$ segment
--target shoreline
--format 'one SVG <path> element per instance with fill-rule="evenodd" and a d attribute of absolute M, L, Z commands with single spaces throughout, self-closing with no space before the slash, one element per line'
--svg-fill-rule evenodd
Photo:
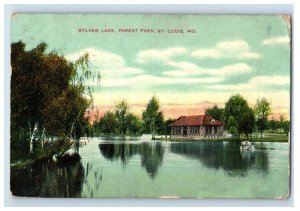
<path fill-rule="evenodd" d="M 49 159 L 54 156 L 58 159 L 66 152 L 73 147 L 75 143 L 71 142 L 70 143 L 63 146 L 60 147 L 62 148 L 56 149 L 54 148 L 49 151 L 46 153 L 36 158 L 30 158 L 18 160 L 10 163 L 10 169 L 13 170 L 20 170 L 25 169 L 33 165 L 38 162 Z"/>
<path fill-rule="evenodd" d="M 289 141 L 289 137 L 287 136 L 274 136 L 270 137 L 263 137 L 262 139 L 260 138 L 244 138 L 246 137 L 238 138 L 224 138 L 226 137 L 220 138 L 155 138 L 155 141 L 177 142 L 181 142 L 198 141 L 225 141 L 240 142 L 244 141 L 257 142 L 273 142 L 288 143 Z"/>

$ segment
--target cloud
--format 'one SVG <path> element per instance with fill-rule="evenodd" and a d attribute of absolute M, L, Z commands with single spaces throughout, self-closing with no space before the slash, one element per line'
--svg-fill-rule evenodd
<path fill-rule="evenodd" d="M 143 70 L 138 68 L 126 66 L 126 62 L 125 62 L 124 58 L 119 55 L 112 53 L 104 51 L 102 51 L 92 48 L 89 48 L 81 50 L 78 52 L 72 53 L 65 56 L 67 59 L 74 62 L 75 61 L 81 56 L 88 52 L 90 60 L 92 70 L 99 70 L 102 76 L 113 76 L 115 77 L 129 75 L 134 75 L 143 73 Z"/>
<path fill-rule="evenodd" d="M 260 84 L 265 86 L 268 85 L 276 85 L 280 86 L 285 85 L 289 85 L 290 83 L 290 77 L 288 76 L 259 76 L 252 78 L 249 82 L 251 83 L 249 84 L 255 85 Z"/>
<path fill-rule="evenodd" d="M 252 67 L 251 67 L 245 63 L 238 63 L 224 66 L 220 68 L 206 68 L 200 67 L 196 64 L 186 61 L 175 61 L 173 57 L 182 55 L 187 56 L 192 56 L 186 48 L 176 47 L 174 48 L 170 48 L 163 50 L 151 49 L 142 51 L 137 54 L 136 62 L 141 63 L 148 63 L 153 62 L 160 63 L 166 66 L 172 67 L 172 69 L 166 70 L 162 72 L 163 75 L 173 77 L 178 77 L 196 75 L 219 75 L 226 76 L 230 75 L 237 74 L 247 73 L 252 71 Z M 228 41 L 217 43 L 216 48 L 220 50 L 212 49 L 207 49 L 202 51 L 198 51 L 198 53 L 202 55 L 206 54 L 212 57 L 221 57 L 222 54 L 227 55 L 232 55 L 231 51 L 233 51 L 240 56 L 244 57 L 253 58 L 258 56 L 255 53 L 251 52 L 249 47 L 247 43 L 243 41 Z M 191 54 L 197 54 L 197 51 L 196 51 Z"/>
<path fill-rule="evenodd" d="M 289 44 L 290 42 L 290 38 L 286 36 L 280 36 L 278 37 L 274 37 L 268 38 L 262 41 L 262 44 L 265 45 L 282 45 Z"/>
<path fill-rule="evenodd" d="M 261 58 L 261 55 L 255 52 L 251 51 L 249 46 L 248 43 L 242 40 L 235 40 L 231 41 L 227 41 L 219 42 L 212 48 L 200 49 L 193 51 L 191 55 L 192 57 L 201 58 L 211 58 L 216 59 L 221 58 L 225 58 L 246 59 L 257 59 Z"/>
<path fill-rule="evenodd" d="M 200 78 L 178 78 L 162 77 L 150 75 L 138 75 L 140 76 L 135 76 L 130 78 L 108 79 L 102 81 L 101 84 L 102 87 L 148 87 L 162 85 L 168 85 L 172 84 L 173 85 L 184 84 L 188 84 L 209 83 L 215 83 L 223 81 L 223 79 L 218 77 Z"/>
<path fill-rule="evenodd" d="M 99 68 L 104 69 L 119 68 L 125 66 L 125 60 L 120 56 L 119 55 L 104 51 L 102 51 L 92 48 L 86 48 L 88 49 L 83 49 L 78 52 L 72 53 L 65 56 L 68 60 L 73 61 L 77 60 L 78 58 L 86 53 L 90 54 L 89 55 L 90 61 L 93 65 L 98 67 Z"/>
<path fill-rule="evenodd" d="M 227 76 L 245 73 L 248 73 L 252 71 L 252 67 L 245 63 L 238 63 L 230 65 L 227 65 L 220 68 L 214 68 L 216 69 L 210 68 L 202 68 L 194 64 L 186 62 L 172 62 L 172 66 L 177 67 L 182 69 L 178 70 L 164 71 L 163 74 L 169 76 L 175 77 L 179 77 L 191 75 L 201 75 L 205 74 L 206 75 L 210 75 Z"/>
<path fill-rule="evenodd" d="M 111 77 L 116 78 L 126 76 L 139 75 L 144 73 L 144 71 L 143 70 L 139 68 L 129 67 L 119 67 L 121 68 L 107 69 L 100 69 L 100 71 L 101 75 L 105 78 L 109 77 L 110 79 Z"/>
<path fill-rule="evenodd" d="M 216 69 L 215 74 L 230 75 L 236 74 L 247 73 L 252 71 L 252 67 L 248 65 L 245 63 L 236 63 L 236 64 L 225 66 L 220 69 L 221 70 L 217 70 Z"/>
<path fill-rule="evenodd" d="M 247 82 L 249 83 L 243 83 L 231 85 L 215 85 L 209 86 L 209 88 L 218 90 L 235 91 L 245 91 L 254 90 L 265 87 L 274 86 L 280 86 L 289 85 L 290 83 L 290 77 L 286 76 L 257 76 L 252 78 Z"/>
<path fill-rule="evenodd" d="M 170 48 L 163 50 L 151 49 L 142 51 L 137 54 L 136 62 L 139 63 L 144 63 L 162 61 L 167 62 L 173 57 L 183 55 L 187 53 L 189 51 L 185 48 L 181 47 L 173 47 L 175 48 Z"/>

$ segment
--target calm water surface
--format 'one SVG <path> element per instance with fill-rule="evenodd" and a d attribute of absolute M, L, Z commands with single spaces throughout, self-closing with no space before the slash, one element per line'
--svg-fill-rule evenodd
<path fill-rule="evenodd" d="M 40 163 L 27 170 L 11 172 L 11 190 L 14 195 L 23 196 L 56 197 L 123 197 L 127 198 L 138 197 L 155 197 L 206 198 L 277 198 L 288 195 L 289 176 L 288 172 L 289 148 L 288 143 L 255 143 L 256 150 L 252 152 L 240 152 L 239 143 L 229 142 L 196 141 L 186 142 L 168 142 L 150 141 L 149 135 L 136 138 L 94 138 L 86 141 L 78 148 L 71 149 L 61 162 L 50 160 Z"/>

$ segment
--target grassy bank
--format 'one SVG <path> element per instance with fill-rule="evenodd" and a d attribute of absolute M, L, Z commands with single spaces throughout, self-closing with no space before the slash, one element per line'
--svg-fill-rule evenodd
<path fill-rule="evenodd" d="M 140 137 L 143 135 L 141 134 L 132 134 L 128 133 L 124 134 L 113 133 L 109 134 L 102 133 L 97 136 L 98 137 Z"/>
<path fill-rule="evenodd" d="M 10 165 L 11 169 L 11 170 L 15 170 L 24 169 L 29 167 L 35 163 L 49 158 L 55 155 L 59 156 L 58 157 L 62 155 L 67 151 L 73 146 L 73 142 L 63 142 L 57 141 L 51 145 L 47 145 L 43 148 L 41 148 L 37 149 L 35 153 L 22 158 L 17 160 L 12 160 Z"/>
<path fill-rule="evenodd" d="M 288 142 L 288 136 L 284 135 L 280 135 L 276 136 L 271 136 L 260 138 L 248 138 L 244 137 L 240 138 L 157 138 L 154 140 L 167 141 L 173 142 L 184 141 L 242 141 L 261 142 Z"/>

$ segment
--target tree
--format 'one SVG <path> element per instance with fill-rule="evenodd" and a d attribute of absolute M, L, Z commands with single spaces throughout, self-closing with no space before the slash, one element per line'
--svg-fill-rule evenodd
<path fill-rule="evenodd" d="M 255 126 L 255 115 L 253 109 L 250 108 L 246 106 L 243 110 L 243 111 L 240 115 L 239 119 L 240 119 L 239 125 L 240 133 L 244 133 L 248 138 L 248 135 L 253 133 Z"/>
<path fill-rule="evenodd" d="M 229 116 L 226 127 L 229 133 L 235 136 L 238 135 L 238 131 L 237 127 L 238 129 L 238 124 L 234 117 L 233 116 Z"/>
<path fill-rule="evenodd" d="M 158 112 L 155 123 L 155 129 L 157 134 L 161 135 L 166 133 L 166 128 L 164 118 L 163 112 L 159 111 L 161 112 Z"/>
<path fill-rule="evenodd" d="M 95 123 L 97 128 L 100 129 L 101 132 L 106 133 L 115 133 L 116 130 L 118 126 L 118 122 L 114 113 L 109 111 L 108 113 L 107 111 L 99 121 Z"/>
<path fill-rule="evenodd" d="M 284 120 L 284 116 L 281 114 L 279 118 L 279 120 L 276 120 L 272 118 L 272 119 L 267 122 L 267 127 L 270 131 L 271 129 L 273 133 L 281 133 L 283 132 L 287 134 L 287 136 L 290 130 L 290 121 L 288 120 Z"/>
<path fill-rule="evenodd" d="M 224 110 L 223 108 L 220 108 L 216 105 L 213 106 L 213 107 L 206 110 L 205 113 L 207 115 L 211 116 L 216 120 L 223 120 Z"/>
<path fill-rule="evenodd" d="M 284 116 L 282 113 L 279 118 L 279 127 L 281 131 L 283 128 L 284 120 Z"/>
<path fill-rule="evenodd" d="M 67 138 L 71 137 L 75 138 L 79 138 L 82 133 L 80 126 L 83 126 L 85 121 L 84 113 L 89 104 L 87 99 L 81 96 L 80 97 L 75 87 L 71 88 L 67 90 L 64 90 L 62 94 L 54 99 L 45 106 L 43 110 L 44 113 L 43 118 L 43 125 L 49 134 L 52 134 L 58 137 Z"/>
<path fill-rule="evenodd" d="M 279 127 L 279 123 L 278 125 L 279 122 L 275 120 L 273 118 L 267 122 L 267 128 L 271 130 L 276 131 Z"/>
<path fill-rule="evenodd" d="M 59 55 L 54 51 L 46 53 L 47 44 L 41 43 L 31 50 L 26 51 L 24 42 L 11 43 L 11 63 L 12 67 L 11 84 L 11 122 L 12 140 L 21 139 L 29 139 L 29 151 L 32 152 L 34 139 L 43 139 L 44 134 L 61 139 L 69 138 L 81 135 L 81 130 L 86 122 L 85 113 L 92 104 L 92 94 L 93 88 L 85 84 L 85 80 L 94 77 L 88 67 L 89 59 L 88 53 L 82 56 L 73 63 L 67 61 L 64 57 Z"/>
<path fill-rule="evenodd" d="M 285 133 L 288 135 L 288 134 L 290 130 L 290 121 L 286 120 L 287 121 L 284 121 L 282 126 Z"/>
<path fill-rule="evenodd" d="M 262 139 L 263 133 L 264 130 L 268 128 L 268 119 L 265 117 L 260 117 L 262 118 L 257 118 L 256 121 L 256 126 L 261 135 L 261 139 Z"/>
<path fill-rule="evenodd" d="M 245 133 L 247 137 L 252 132 L 255 125 L 251 122 L 253 122 L 254 113 L 253 110 L 249 107 L 247 102 L 241 95 L 237 94 L 230 97 L 228 101 L 225 103 L 224 116 L 225 126 L 227 130 L 235 130 L 236 128 L 237 133 L 239 136 L 243 133 Z"/>
<path fill-rule="evenodd" d="M 67 87 L 67 82 L 71 74 L 71 68 L 65 65 L 64 61 L 57 56 L 55 57 L 58 68 L 53 69 L 46 54 L 44 53 L 47 46 L 45 43 L 41 43 L 35 48 L 29 51 L 25 51 L 25 44 L 20 41 L 19 42 L 11 44 L 11 63 L 12 67 L 11 84 L 11 113 L 12 123 L 11 127 L 12 133 L 12 140 L 15 140 L 14 134 L 24 130 L 29 135 L 30 149 L 29 149 L 31 153 L 33 149 L 33 142 L 37 133 L 42 117 L 43 113 L 42 111 L 44 106 L 54 97 L 60 95 L 61 91 Z M 64 69 L 66 77 L 56 86 L 60 85 L 59 89 L 51 84 L 47 93 L 43 92 L 46 82 L 45 73 L 49 71 L 49 75 L 58 76 L 60 68 Z M 20 139 L 26 138 L 20 135 Z M 49 55 L 49 57 L 54 57 L 54 55 Z"/>
<path fill-rule="evenodd" d="M 142 119 L 144 123 L 144 132 L 149 133 L 149 131 L 152 135 L 152 139 L 155 139 L 155 134 L 158 132 L 160 132 L 160 128 L 164 125 L 163 118 L 164 120 L 163 114 L 160 110 L 159 112 L 160 108 L 159 101 L 156 96 L 153 96 L 148 103 L 145 111 L 143 111 L 142 115 Z"/>
<path fill-rule="evenodd" d="M 121 101 L 116 105 L 115 110 L 115 115 L 118 123 L 119 129 L 120 132 L 124 134 L 126 133 L 126 117 L 128 110 L 128 103 L 124 100 Z"/>
<path fill-rule="evenodd" d="M 256 118 L 256 124 L 257 128 L 260 132 L 261 133 L 261 137 L 262 139 L 263 131 L 267 129 L 268 125 L 267 125 L 269 114 L 270 116 L 271 110 L 270 103 L 264 98 L 260 99 L 258 99 L 254 107 L 254 110 Z"/>
<path fill-rule="evenodd" d="M 142 124 L 142 122 L 140 118 L 132 113 L 128 113 L 125 118 L 126 124 L 126 128 L 128 129 L 130 134 L 136 134 L 141 132 Z"/>
<path fill-rule="evenodd" d="M 175 121 L 175 119 L 169 119 L 171 118 L 167 119 L 165 122 L 165 127 L 166 129 L 165 134 L 167 139 L 167 135 L 171 135 L 171 127 L 169 126 L 167 126 Z"/>

